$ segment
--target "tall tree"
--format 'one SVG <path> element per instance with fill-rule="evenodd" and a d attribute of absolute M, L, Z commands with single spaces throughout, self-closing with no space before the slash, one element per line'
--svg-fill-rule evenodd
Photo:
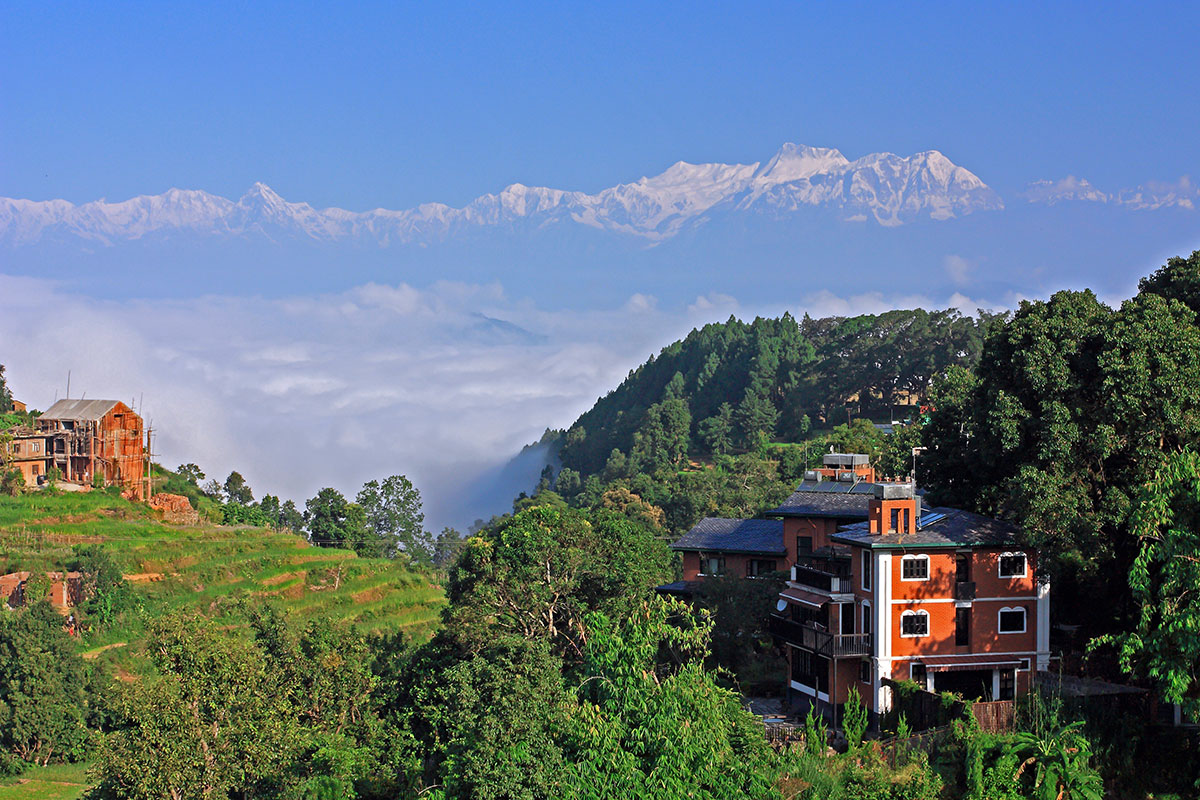
<path fill-rule="evenodd" d="M 246 507 L 253 503 L 253 495 L 250 487 L 240 473 L 236 471 L 232 471 L 223 484 L 223 489 L 228 502 Z"/>
<path fill-rule="evenodd" d="M 13 398 L 5 377 L 5 368 L 3 364 L 0 364 L 0 413 L 7 413 L 13 411 Z"/>
<path fill-rule="evenodd" d="M 365 484 L 355 500 L 365 510 L 368 529 L 379 542 L 379 555 L 392 558 L 399 552 L 405 552 L 416 563 L 431 564 L 433 546 L 432 537 L 423 527 L 424 520 L 420 492 L 405 475 L 396 475 L 387 478 L 381 482 L 373 480 Z"/>
<path fill-rule="evenodd" d="M 349 503 L 341 493 L 331 488 L 324 488 L 319 491 L 317 495 L 306 502 L 305 522 L 310 541 L 317 546 L 338 547 L 354 549 L 355 545 L 365 542 L 368 535 L 364 510 L 355 504 Z M 375 541 L 373 536 L 369 545 Z"/>
<path fill-rule="evenodd" d="M 1155 682 L 1164 701 L 1182 704 L 1190 715 L 1200 716 L 1200 640 L 1200 596 L 1196 593 L 1200 583 L 1200 454 L 1190 450 L 1172 455 L 1140 493 L 1132 515 L 1131 530 L 1140 547 L 1129 574 L 1129 586 L 1141 611 L 1134 631 L 1101 638 L 1095 645 L 1116 644 L 1123 669 L 1133 675 Z"/>

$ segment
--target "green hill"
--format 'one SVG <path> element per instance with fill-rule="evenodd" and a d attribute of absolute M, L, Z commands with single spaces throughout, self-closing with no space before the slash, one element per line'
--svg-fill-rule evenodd
<path fill-rule="evenodd" d="M 138 673 L 144 668 L 137 647 L 146 619 L 176 609 L 198 610 L 234 631 L 246 625 L 242 601 L 275 601 L 299 619 L 319 616 L 348 619 L 373 632 L 402 631 L 417 639 L 428 637 L 438 622 L 444 593 L 433 575 L 391 560 L 359 558 L 350 550 L 313 547 L 295 534 L 259 528 L 207 525 L 185 527 L 163 524 L 149 508 L 103 492 L 75 493 L 32 492 L 19 497 L 0 497 L 0 572 L 62 570 L 72 562 L 74 545 L 102 544 L 123 572 L 135 598 L 135 607 L 125 611 L 109 626 L 83 634 L 80 643 L 86 657 L 99 659 L 117 672 Z"/>
<path fill-rule="evenodd" d="M 566 432 L 561 452 L 562 465 L 585 476 L 601 471 L 615 448 L 635 461 L 642 471 L 680 464 L 683 456 L 755 448 L 761 438 L 799 442 L 812 427 L 825 427 L 848 421 L 848 411 L 857 417 L 887 416 L 894 403 L 913 403 L 923 398 L 932 378 L 954 365 L 973 366 L 978 360 L 985 332 L 1001 317 L 984 313 L 973 319 L 952 309 L 930 312 L 918 309 L 852 317 L 756 319 L 748 323 L 733 318 L 698 329 L 652 357 L 585 413 Z"/>

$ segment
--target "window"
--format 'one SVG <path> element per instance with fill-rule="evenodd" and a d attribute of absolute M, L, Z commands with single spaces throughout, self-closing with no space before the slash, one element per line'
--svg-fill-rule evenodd
<path fill-rule="evenodd" d="M 811 554 L 813 550 L 813 536 L 797 536 L 797 555 Z"/>
<path fill-rule="evenodd" d="M 910 581 L 923 581 L 929 579 L 929 557 L 925 555 L 907 555 L 902 558 L 902 579 Z"/>
<path fill-rule="evenodd" d="M 862 588 L 867 591 L 871 591 L 871 552 L 868 550 L 864 550 L 861 555 L 862 575 Z"/>
<path fill-rule="evenodd" d="M 21 451 L 21 447 L 19 442 L 15 442 L 12 447 L 12 452 L 18 455 Z"/>
<path fill-rule="evenodd" d="M 999 577 L 1004 578 L 1022 578 L 1026 577 L 1027 571 L 1027 561 L 1025 553 L 1001 553 L 999 560 Z"/>
<path fill-rule="evenodd" d="M 772 573 L 776 571 L 776 562 L 773 560 L 749 559 L 747 562 L 747 577 L 760 577 Z"/>
<path fill-rule="evenodd" d="M 701 557 L 701 575 L 723 575 L 725 572 L 725 560 L 723 556 L 712 556 L 708 557 Z"/>
<path fill-rule="evenodd" d="M 864 683 L 871 683 L 871 672 L 870 663 L 867 659 L 860 662 L 860 681 Z"/>
<path fill-rule="evenodd" d="M 31 467 L 31 475 L 35 476 L 39 475 L 39 465 L 34 463 Z"/>
<path fill-rule="evenodd" d="M 1010 669 L 1003 669 L 999 671 L 999 689 L 998 700 L 1013 700 L 1015 695 L 1015 672 Z"/>
<path fill-rule="evenodd" d="M 1008 608 L 1000 608 L 999 615 L 999 623 L 998 627 L 999 633 L 1026 633 L 1026 609 L 1022 607 Z"/>
<path fill-rule="evenodd" d="M 854 607 L 853 603 L 839 604 L 840 632 L 843 635 L 850 635 L 855 633 Z"/>
<path fill-rule="evenodd" d="M 38 442 L 34 442 L 32 443 L 31 444 L 32 452 L 36 453 L 40 451 L 40 446 Z"/>
<path fill-rule="evenodd" d="M 971 611 L 970 607 L 958 607 L 956 610 L 955 645 L 961 647 L 970 645 L 970 621 Z"/>
<path fill-rule="evenodd" d="M 907 638 L 920 637 L 929 636 L 929 617 L 928 612 L 922 611 L 904 611 L 901 616 L 901 636 Z"/>
<path fill-rule="evenodd" d="M 861 631 L 865 634 L 870 634 L 872 629 L 871 626 L 871 606 L 869 602 L 865 601 L 862 604 L 862 622 Z"/>
<path fill-rule="evenodd" d="M 910 666 L 910 679 L 918 684 L 923 688 L 928 688 L 927 683 L 927 673 L 926 666 L 921 663 L 912 663 Z"/>
<path fill-rule="evenodd" d="M 900 509 L 895 508 L 891 510 L 890 519 L 890 529 L 886 532 L 893 533 L 900 533 Z"/>

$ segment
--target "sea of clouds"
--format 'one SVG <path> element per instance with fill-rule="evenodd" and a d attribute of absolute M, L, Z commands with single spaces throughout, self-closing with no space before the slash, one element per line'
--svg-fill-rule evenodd
<path fill-rule="evenodd" d="M 776 308 L 743 308 L 733 296 L 711 295 L 668 309 L 652 296 L 634 293 L 621 307 L 588 311 L 552 309 L 507 296 L 501 284 L 434 283 L 426 287 L 370 283 L 334 293 L 281 298 L 207 296 L 184 300 L 101 300 L 79 294 L 63 283 L 0 274 L 0 356 L 16 398 L 43 410 L 65 394 L 69 370 L 72 397 L 115 399 L 136 405 L 153 427 L 156 460 L 169 467 L 192 461 L 219 480 L 236 468 L 260 496 L 269 492 L 302 502 L 327 485 L 352 496 L 365 481 L 404 472 L 422 489 L 430 530 L 451 524 L 463 531 L 474 519 L 505 511 L 526 477 L 508 486 L 487 480 L 548 427 L 564 428 L 648 357 L 693 328 L 731 316 L 875 313 L 893 308 L 958 306 L 966 311 L 1012 305 L 1016 298 L 987 303 L 956 294 L 943 298 L 873 292 L 844 297 L 822 292 Z M 477 487 L 492 486 L 485 497 Z"/>

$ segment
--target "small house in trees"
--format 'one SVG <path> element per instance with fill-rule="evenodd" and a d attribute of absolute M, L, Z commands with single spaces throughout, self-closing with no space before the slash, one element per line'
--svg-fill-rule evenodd
<path fill-rule="evenodd" d="M 875 716 L 891 708 L 891 682 L 908 679 L 931 691 L 951 690 L 971 699 L 1010 700 L 1031 688 L 1034 673 L 1049 666 L 1049 584 L 1035 577 L 1037 554 L 1019 544 L 1016 527 L 1002 521 L 951 508 L 924 508 L 911 483 L 868 483 L 866 520 L 813 530 L 812 555 L 796 561 L 771 620 L 771 630 L 787 652 L 789 671 L 787 688 L 794 707 L 814 705 L 825 713 L 836 713 L 854 687 Z"/>

